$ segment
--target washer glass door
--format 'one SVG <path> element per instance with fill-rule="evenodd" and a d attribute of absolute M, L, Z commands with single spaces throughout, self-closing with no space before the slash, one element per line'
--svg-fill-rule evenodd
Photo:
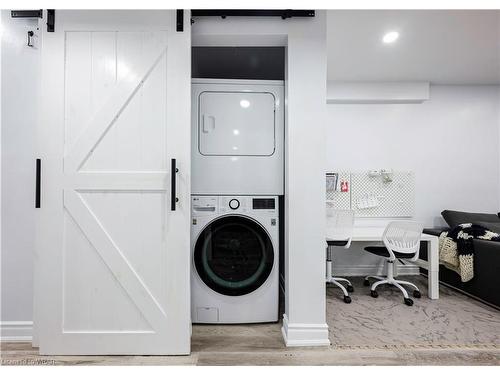
<path fill-rule="evenodd" d="M 248 294 L 259 288 L 268 278 L 272 270 L 274 259 L 274 253 L 272 243 L 266 231 L 257 223 L 253 220 L 242 216 L 228 216 L 212 221 L 202 232 L 196 242 L 194 253 L 194 262 L 198 274 L 205 284 L 215 291 L 223 295 L 238 296 Z"/>

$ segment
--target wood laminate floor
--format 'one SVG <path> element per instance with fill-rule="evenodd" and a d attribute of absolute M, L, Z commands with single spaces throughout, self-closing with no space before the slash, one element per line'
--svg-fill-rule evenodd
<path fill-rule="evenodd" d="M 251 336 L 247 341 L 247 350 L 229 351 L 222 350 L 212 351 L 207 350 L 199 351 L 193 350 L 191 356 L 39 356 L 37 350 L 32 348 L 30 343 L 2 343 L 1 364 L 6 365 L 222 365 L 373 365 L 500 365 L 500 350 L 496 349 L 466 348 L 398 349 L 347 349 L 321 348 L 286 348 L 282 346 L 274 349 L 261 347 L 261 340 Z"/>

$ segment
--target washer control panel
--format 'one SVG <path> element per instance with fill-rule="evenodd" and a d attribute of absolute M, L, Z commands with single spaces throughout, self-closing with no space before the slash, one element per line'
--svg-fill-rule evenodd
<path fill-rule="evenodd" d="M 236 213 L 247 214 L 252 212 L 256 214 L 269 214 L 278 215 L 278 197 L 266 196 L 203 196 L 192 196 L 191 202 L 192 206 L 192 212 L 193 216 L 207 216 L 220 213 Z"/>

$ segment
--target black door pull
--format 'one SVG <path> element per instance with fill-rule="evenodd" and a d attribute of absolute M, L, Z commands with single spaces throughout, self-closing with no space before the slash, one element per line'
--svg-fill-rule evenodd
<path fill-rule="evenodd" d="M 176 159 L 171 159 L 171 211 L 175 211 L 176 209 L 176 203 L 178 202 L 178 198 L 176 196 L 176 174 L 177 174 L 179 170 L 176 166 Z"/>
<path fill-rule="evenodd" d="M 35 208 L 40 208 L 41 194 L 41 159 L 36 159 L 36 171 L 35 192 Z"/>

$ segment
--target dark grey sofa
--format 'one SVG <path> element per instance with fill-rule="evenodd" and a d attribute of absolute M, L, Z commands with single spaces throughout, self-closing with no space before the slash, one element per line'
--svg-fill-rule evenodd
<path fill-rule="evenodd" d="M 439 271 L 439 281 L 494 306 L 500 309 L 500 243 L 496 242 L 474 239 L 474 278 L 468 282 L 463 283 L 457 273 L 448 269 L 441 265 Z M 453 211 L 443 211 L 442 216 L 451 228 L 459 224 L 470 222 L 482 225 L 493 231 L 497 232 L 500 227 L 500 219 L 497 214 L 482 214 Z M 424 233 L 438 236 L 444 231 L 449 230 L 448 226 L 443 228 L 428 228 L 424 229 Z M 421 249 L 421 258 L 427 259 L 427 242 L 422 242 Z"/>

